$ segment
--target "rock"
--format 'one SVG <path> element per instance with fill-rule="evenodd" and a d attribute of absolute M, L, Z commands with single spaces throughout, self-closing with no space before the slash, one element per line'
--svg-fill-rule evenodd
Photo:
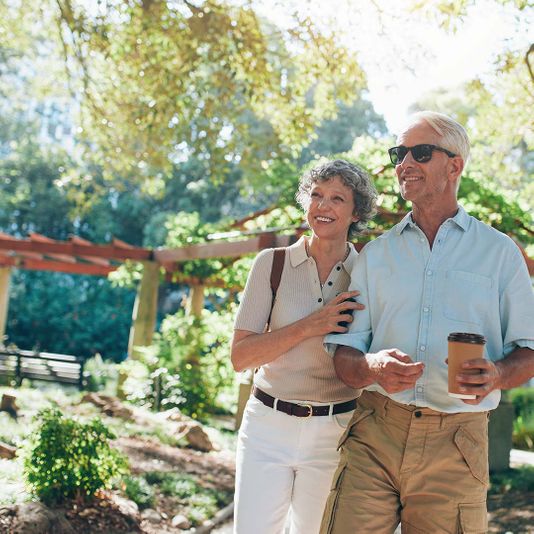
<path fill-rule="evenodd" d="M 191 421 L 192 419 L 181 413 L 179 409 L 175 407 L 157 414 L 161 419 L 177 422 Z"/>
<path fill-rule="evenodd" d="M 172 519 L 171 523 L 174 528 L 178 528 L 184 530 L 190 529 L 191 527 L 191 523 L 185 516 L 181 515 L 175 515 Z"/>
<path fill-rule="evenodd" d="M 18 414 L 18 408 L 16 404 L 17 397 L 13 395 L 3 394 L 0 403 L 0 411 L 4 411 L 8 413 L 12 417 L 16 419 Z"/>
<path fill-rule="evenodd" d="M 47 534 L 51 533 L 58 534 L 76 534 L 74 530 L 69 524 L 62 512 L 47 508 L 44 504 L 37 502 L 31 502 L 22 504 L 16 506 L 16 517 L 12 525 L 12 534 Z"/>
<path fill-rule="evenodd" d="M 195 449 L 204 452 L 210 452 L 215 448 L 209 437 L 201 425 L 195 422 L 196 423 L 188 423 L 181 426 L 183 427 L 180 438 L 184 436 L 190 446 Z"/>
<path fill-rule="evenodd" d="M 3 442 L 0 442 L 0 458 L 12 459 L 15 458 L 17 449 L 16 448 L 16 447 L 10 445 Z"/>
<path fill-rule="evenodd" d="M 82 397 L 81 402 L 88 402 L 93 404 L 100 408 L 101 408 L 106 405 L 109 401 L 109 399 L 104 399 L 103 397 L 96 393 L 87 393 Z"/>
<path fill-rule="evenodd" d="M 88 393 L 82 397 L 82 402 L 89 402 L 100 408 L 106 415 L 117 417 L 129 420 L 133 419 L 133 410 L 124 405 L 118 398 L 112 396 L 93 393 Z"/>
<path fill-rule="evenodd" d="M 149 521 L 151 523 L 159 523 L 163 520 L 162 519 L 161 515 L 155 510 L 150 508 L 148 508 L 142 511 L 141 515 L 142 519 Z"/>
<path fill-rule="evenodd" d="M 114 504 L 124 516 L 131 518 L 135 523 L 138 523 L 140 518 L 139 513 L 138 507 L 136 503 L 117 494 L 113 493 L 110 498 Z"/>

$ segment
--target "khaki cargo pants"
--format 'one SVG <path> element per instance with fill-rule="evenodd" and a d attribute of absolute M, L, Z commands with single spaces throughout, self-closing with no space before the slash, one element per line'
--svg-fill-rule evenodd
<path fill-rule="evenodd" d="M 376 392 L 364 392 L 358 401 L 358 406 L 350 423 L 340 441 L 341 455 L 339 466 L 334 476 L 321 527 L 321 534 L 392 534 L 400 521 L 403 534 L 436 534 L 445 533 L 481 534 L 487 531 L 486 495 L 488 483 L 487 412 L 446 414 L 429 409 L 400 404 Z"/>

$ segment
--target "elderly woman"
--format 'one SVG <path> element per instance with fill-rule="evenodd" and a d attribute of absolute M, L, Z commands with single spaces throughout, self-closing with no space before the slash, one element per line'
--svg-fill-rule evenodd
<path fill-rule="evenodd" d="M 321 518 L 333 474 L 338 464 L 337 442 L 348 423 L 355 407 L 355 392 L 336 377 L 332 359 L 323 349 L 323 336 L 329 332 L 345 333 L 353 311 L 362 308 L 357 302 L 346 300 L 359 294 L 348 290 L 352 265 L 358 253 L 347 239 L 363 229 L 374 214 L 376 193 L 368 175 L 360 168 L 343 160 L 335 160 L 316 167 L 301 178 L 296 198 L 305 211 L 311 234 L 286 249 L 280 283 L 273 303 L 270 283 L 274 249 L 264 250 L 257 256 L 249 276 L 235 323 L 231 357 L 235 370 L 256 369 L 252 394 L 247 404 L 238 438 L 235 507 L 235 534 L 282 534 L 289 510 L 291 511 L 291 534 L 314 534 L 319 532 Z"/>

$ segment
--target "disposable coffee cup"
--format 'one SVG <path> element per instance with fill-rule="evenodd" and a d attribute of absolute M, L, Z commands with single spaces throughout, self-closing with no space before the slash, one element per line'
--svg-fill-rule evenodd
<path fill-rule="evenodd" d="M 455 379 L 457 374 L 479 374 L 479 369 L 462 369 L 462 364 L 469 360 L 483 358 L 486 340 L 484 336 L 479 334 L 454 332 L 448 335 L 448 395 L 455 398 L 464 399 L 476 399 L 476 395 L 465 394 L 459 391 L 459 386 Z"/>

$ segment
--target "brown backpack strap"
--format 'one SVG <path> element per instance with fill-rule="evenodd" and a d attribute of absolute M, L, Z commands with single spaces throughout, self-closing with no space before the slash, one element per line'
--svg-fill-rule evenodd
<path fill-rule="evenodd" d="M 270 284 L 272 293 L 272 297 L 271 306 L 267 323 L 267 327 L 271 326 L 270 325 L 271 317 L 275 299 L 280 282 L 285 261 L 286 248 L 275 248 L 274 251 L 272 265 L 271 269 Z"/>

